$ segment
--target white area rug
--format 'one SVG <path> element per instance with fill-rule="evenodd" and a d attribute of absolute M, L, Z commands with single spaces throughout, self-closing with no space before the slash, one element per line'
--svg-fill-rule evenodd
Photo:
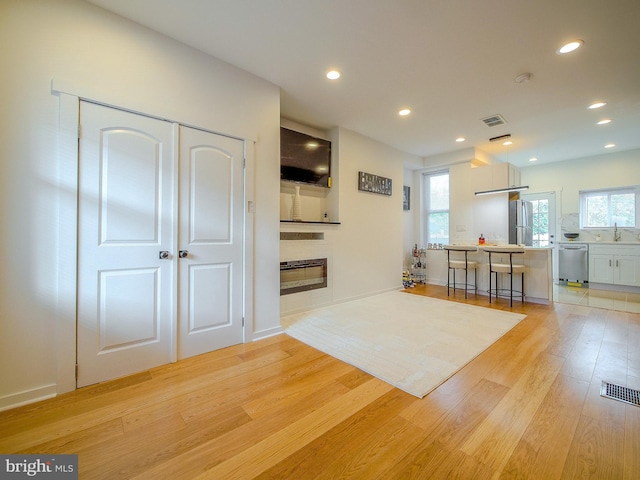
<path fill-rule="evenodd" d="M 283 328 L 287 334 L 315 348 L 371 374 L 409 393 L 421 398 L 446 380 L 521 321 L 525 315 L 441 300 L 398 291 L 365 298 L 282 318 Z"/>

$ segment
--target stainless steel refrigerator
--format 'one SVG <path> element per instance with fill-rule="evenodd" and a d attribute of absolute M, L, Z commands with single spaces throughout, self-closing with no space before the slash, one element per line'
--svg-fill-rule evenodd
<path fill-rule="evenodd" d="M 509 201 L 509 243 L 528 246 L 533 246 L 533 206 L 532 202 L 520 200 Z"/>

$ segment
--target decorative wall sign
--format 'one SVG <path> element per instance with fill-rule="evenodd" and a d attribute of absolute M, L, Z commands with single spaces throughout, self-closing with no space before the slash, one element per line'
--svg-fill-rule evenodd
<path fill-rule="evenodd" d="M 392 194 L 392 179 L 364 172 L 358 172 L 358 190 L 373 193 L 391 196 Z"/>

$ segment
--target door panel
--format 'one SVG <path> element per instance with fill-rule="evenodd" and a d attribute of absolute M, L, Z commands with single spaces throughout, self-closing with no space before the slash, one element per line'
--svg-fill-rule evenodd
<path fill-rule="evenodd" d="M 242 141 L 186 127 L 180 127 L 180 251 L 188 251 L 187 255 L 179 260 L 179 306 L 180 316 L 178 357 L 184 358 L 243 342 L 244 334 L 242 323 L 243 309 L 243 259 L 244 173 L 243 168 L 244 146 Z"/>
<path fill-rule="evenodd" d="M 173 176 L 175 171 L 173 127 L 170 123 L 81 101 L 80 113 L 81 131 L 79 158 L 78 287 L 78 387 L 133 373 L 172 361 L 173 346 L 175 342 L 175 300 L 174 263 L 171 259 L 159 259 L 159 251 L 174 252 Z"/>
<path fill-rule="evenodd" d="M 231 318 L 231 307 L 229 286 L 231 278 L 231 264 L 220 264 L 218 265 L 192 265 L 189 270 L 190 276 L 191 294 L 189 300 L 190 305 L 189 328 L 189 335 L 209 329 L 229 326 Z"/>
<path fill-rule="evenodd" d="M 159 176 L 162 168 L 160 146 L 157 139 L 148 134 L 131 129 L 119 127 L 111 129 L 103 129 L 101 138 L 103 154 L 101 158 L 99 177 L 100 185 L 100 238 L 102 244 L 132 243 L 157 245 L 161 225 L 160 210 L 160 199 L 163 193 Z"/>
<path fill-rule="evenodd" d="M 197 146 L 190 149 L 188 153 L 189 157 L 190 183 L 189 181 L 190 195 L 189 200 L 191 207 L 189 216 L 190 230 L 189 243 L 209 244 L 230 243 L 232 239 L 233 191 L 233 157 L 220 150 L 207 146 Z M 182 135 L 186 142 L 188 136 Z"/>
<path fill-rule="evenodd" d="M 158 332 L 158 318 L 155 298 L 158 291 L 158 269 L 137 269 L 99 272 L 99 314 L 98 319 L 99 325 L 99 354 L 118 349 L 129 349 L 147 343 L 159 341 Z"/>

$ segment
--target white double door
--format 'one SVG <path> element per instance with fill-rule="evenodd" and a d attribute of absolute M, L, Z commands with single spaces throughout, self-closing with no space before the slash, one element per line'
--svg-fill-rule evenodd
<path fill-rule="evenodd" d="M 77 383 L 78 387 L 130 374 L 173 361 L 243 342 L 243 312 L 244 146 L 243 141 L 87 102 L 81 102 L 80 112 L 78 230 Z"/>

